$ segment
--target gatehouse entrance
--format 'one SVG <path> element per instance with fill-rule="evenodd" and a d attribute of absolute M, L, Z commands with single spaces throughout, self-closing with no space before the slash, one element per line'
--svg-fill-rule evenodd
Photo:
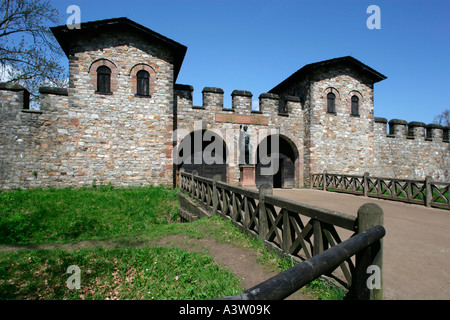
<path fill-rule="evenodd" d="M 262 140 L 258 146 L 256 154 L 255 182 L 257 187 L 264 183 L 271 184 L 275 188 L 294 188 L 295 184 L 296 168 L 295 163 L 298 158 L 298 154 L 297 149 L 292 141 L 287 137 L 280 135 L 270 135 Z M 268 168 L 274 168 L 275 170 L 270 174 L 264 174 Z M 259 149 L 262 145 L 266 146 L 267 152 L 262 152 L 265 150 Z M 273 147 L 278 143 L 278 149 Z M 277 163 L 272 163 L 272 161 L 276 161 Z"/>
<path fill-rule="evenodd" d="M 178 170 L 184 169 L 185 172 L 191 173 L 195 170 L 200 176 L 212 179 L 216 175 L 220 175 L 221 179 L 219 180 L 226 182 L 227 180 L 227 166 L 226 162 L 227 154 L 227 149 L 225 144 L 221 137 L 212 131 L 202 130 L 192 132 L 184 138 L 179 145 L 177 150 L 178 156 L 182 161 L 178 165 Z"/>

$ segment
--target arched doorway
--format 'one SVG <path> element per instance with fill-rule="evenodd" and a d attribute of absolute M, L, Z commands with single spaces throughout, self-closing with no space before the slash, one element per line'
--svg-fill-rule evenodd
<path fill-rule="evenodd" d="M 176 148 L 175 153 L 177 157 L 177 169 L 179 170 L 184 169 L 185 172 L 191 173 L 195 170 L 200 176 L 212 179 L 216 175 L 221 175 L 221 181 L 227 182 L 227 166 L 226 162 L 227 154 L 226 146 L 222 138 L 217 134 L 212 131 L 206 130 L 199 131 L 195 131 L 184 137 Z"/>
<path fill-rule="evenodd" d="M 270 184 L 275 188 L 295 188 L 296 162 L 298 158 L 298 152 L 294 143 L 286 137 L 281 135 L 269 135 L 261 141 L 257 148 L 256 154 L 255 182 L 257 187 L 265 183 Z M 274 170 L 267 170 L 271 168 Z M 274 160 L 277 163 L 273 163 Z"/>

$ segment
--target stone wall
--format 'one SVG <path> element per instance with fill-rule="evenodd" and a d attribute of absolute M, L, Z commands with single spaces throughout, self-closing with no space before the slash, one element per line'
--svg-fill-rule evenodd
<path fill-rule="evenodd" d="M 67 116 L 68 103 L 67 90 L 62 89 L 53 90 L 41 89 L 41 99 L 42 103 L 41 110 L 29 110 L 27 105 L 22 104 L 28 93 L 25 89 L 19 90 L 11 90 L 3 86 L 0 91 L 1 103 L 0 112 L 1 116 L 0 127 L 0 188 L 4 189 L 24 187 L 37 187 L 55 185 L 64 182 L 67 171 L 64 166 L 68 166 L 66 154 L 71 146 L 66 146 L 67 136 L 63 123 Z"/>
<path fill-rule="evenodd" d="M 96 36 L 82 34 L 72 42 L 68 53 L 70 74 L 68 89 L 41 88 L 41 111 L 29 110 L 29 93 L 20 85 L 0 84 L 0 189 L 56 186 L 60 187 L 110 183 L 120 186 L 155 184 L 173 185 L 178 164 L 173 157 L 174 146 L 193 132 L 213 131 L 225 143 L 227 154 L 226 162 L 227 182 L 238 185 L 240 181 L 240 161 L 239 140 L 241 127 L 247 125 L 252 147 L 249 163 L 257 164 L 258 148 L 269 135 L 282 138 L 280 153 L 294 161 L 294 171 L 290 162 L 286 164 L 288 174 L 293 171 L 295 188 L 308 184 L 310 173 L 324 172 L 346 174 L 362 174 L 366 172 L 376 176 L 422 179 L 429 175 L 435 180 L 449 181 L 449 129 L 439 126 L 393 119 L 374 118 L 373 91 L 374 78 L 351 65 L 336 63 L 316 65 L 294 81 L 274 92 L 260 94 L 257 110 L 252 109 L 253 94 L 245 90 L 233 90 L 231 108 L 224 108 L 224 90 L 214 87 L 204 87 L 201 106 L 194 106 L 192 99 L 193 86 L 174 84 L 174 53 L 163 45 L 124 31 L 120 34 L 104 32 Z M 96 70 L 99 66 L 108 66 L 111 70 L 111 93 L 97 93 Z M 138 96 L 136 90 L 136 72 L 146 70 L 150 76 L 150 96 Z M 336 95 L 335 112 L 327 112 L 327 95 L 330 91 Z M 351 96 L 358 96 L 359 106 L 357 115 L 351 113 Z"/>
<path fill-rule="evenodd" d="M 427 125 L 421 122 L 407 122 L 403 120 L 393 119 L 388 122 L 387 119 L 376 117 L 374 123 L 374 129 L 375 139 L 374 147 L 375 153 L 373 170 L 369 171 L 372 175 L 382 177 L 392 177 L 410 179 L 418 179 L 423 180 L 427 176 L 431 176 L 433 180 L 442 181 L 450 181 L 450 147 L 448 134 L 449 130 L 438 125 L 431 124 Z"/>
<path fill-rule="evenodd" d="M 1 189 L 55 186 L 60 187 L 111 183 L 115 185 L 169 184 L 173 182 L 172 145 L 193 131 L 210 130 L 219 134 L 227 144 L 227 179 L 229 183 L 239 184 L 240 173 L 238 164 L 239 154 L 238 140 L 240 125 L 248 125 L 253 147 L 251 160 L 255 161 L 258 144 L 269 134 L 277 133 L 291 145 L 295 153 L 295 186 L 299 187 L 308 183 L 309 172 L 321 172 L 359 174 L 366 172 L 376 176 L 422 179 L 429 175 L 435 180 L 449 181 L 449 156 L 448 129 L 435 125 L 393 119 L 373 118 L 373 105 L 370 87 L 365 88 L 349 77 L 340 76 L 332 80 L 322 80 L 309 83 L 311 94 L 301 97 L 264 93 L 259 96 L 259 110 L 251 110 L 252 93 L 239 89 L 232 92 L 232 109 L 223 109 L 223 89 L 208 87 L 204 88 L 202 106 L 192 105 L 192 86 L 174 85 L 175 106 L 172 110 L 168 101 L 157 104 L 147 103 L 157 98 L 158 86 L 152 98 L 139 98 L 119 86 L 111 96 L 97 95 L 91 87 L 75 92 L 74 89 L 41 88 L 41 110 L 28 110 L 27 105 L 27 91 L 21 86 L 2 84 L 0 89 L 0 179 Z M 359 118 L 349 115 L 346 90 L 355 90 L 352 81 L 362 96 Z M 331 84 L 339 93 L 336 114 L 326 114 L 324 95 Z M 82 83 L 90 74 L 82 68 L 71 80 Z M 84 104 L 73 95 L 85 95 Z M 178 136 L 172 136 L 172 128 L 177 129 Z"/>
<path fill-rule="evenodd" d="M 203 98 L 201 107 L 192 105 L 192 95 L 193 87 L 185 85 L 176 85 L 175 90 L 177 101 L 177 134 L 176 141 L 180 142 L 188 133 L 198 130 L 210 130 L 220 134 L 227 146 L 227 181 L 235 185 L 239 184 L 240 172 L 238 164 L 239 154 L 239 132 L 241 125 L 247 125 L 252 145 L 251 164 L 256 162 L 257 147 L 263 139 L 272 134 L 278 134 L 291 144 L 297 155 L 295 183 L 297 187 L 303 185 L 303 125 L 303 115 L 299 98 L 287 95 L 282 101 L 278 95 L 264 93 L 259 96 L 259 110 L 252 110 L 252 93 L 245 90 L 235 90 L 231 93 L 232 99 L 232 108 L 223 108 L 223 90 L 219 88 L 206 87 L 202 90 Z M 280 106 L 287 108 L 288 112 L 280 113 Z"/>
<path fill-rule="evenodd" d="M 111 183 L 120 185 L 161 184 L 171 184 L 173 176 L 172 165 L 173 87 L 173 63 L 171 53 L 163 47 L 156 44 L 151 45 L 132 34 L 123 33 L 119 35 L 105 33 L 94 39 L 89 36 L 79 39 L 69 60 L 70 77 L 69 100 L 69 121 L 68 134 L 74 149 L 71 157 L 75 175 L 86 177 L 76 179 L 85 183 L 94 179 L 101 183 Z M 95 87 L 96 75 L 94 67 L 99 63 L 112 65 L 111 85 L 113 94 L 98 94 Z M 150 75 L 151 97 L 137 96 L 135 90 L 135 72 L 144 68 L 155 71 Z"/>
<path fill-rule="evenodd" d="M 103 34 L 95 39 L 87 38 L 74 45 L 69 58 L 69 89 L 44 88 L 41 92 L 41 111 L 24 110 L 24 90 L 3 86 L 1 93 L 0 145 L 1 149 L 0 188 L 63 186 L 79 186 L 97 184 L 131 185 L 162 184 L 173 185 L 172 139 L 173 113 L 173 64 L 170 52 L 155 44 L 151 45 L 130 33 L 117 38 L 114 34 Z M 135 72 L 145 68 L 155 70 L 150 79 L 151 96 L 144 97 L 135 95 Z M 112 69 L 111 80 L 111 94 L 96 93 L 96 78 L 95 67 L 99 65 L 107 65 Z"/>
<path fill-rule="evenodd" d="M 373 87 L 360 75 L 349 68 L 341 67 L 337 67 L 330 69 L 316 71 L 311 87 L 310 126 L 310 171 L 315 172 L 321 172 L 325 169 L 329 172 L 336 172 L 350 174 L 360 174 L 370 170 L 373 166 L 374 148 L 373 117 Z M 332 91 L 336 97 L 335 107 L 336 113 L 327 113 L 327 94 Z M 354 94 L 359 97 L 359 115 L 351 115 L 351 98 Z"/>
<path fill-rule="evenodd" d="M 304 115 L 302 125 L 304 129 L 304 178 L 306 185 L 309 180 L 309 174 L 325 171 L 352 174 L 363 173 L 373 166 L 374 149 L 373 120 L 373 86 L 370 81 L 349 67 L 338 65 L 325 68 L 318 68 L 311 71 L 310 75 L 290 84 L 279 92 L 280 96 L 291 95 L 299 97 L 302 103 Z M 327 113 L 327 95 L 331 91 L 336 97 L 334 113 Z M 359 97 L 359 115 L 351 115 L 351 98 L 354 94 Z"/>
<path fill-rule="evenodd" d="M 362 174 L 368 171 L 371 175 L 412 179 L 424 179 L 428 175 L 438 181 L 449 181 L 450 160 L 448 127 L 444 128 L 433 124 L 426 125 L 420 122 L 409 122 L 394 119 L 389 122 L 389 132 L 387 132 L 387 120 L 380 118 L 374 119 L 373 88 L 373 80 L 345 65 L 336 65 L 313 69 L 309 75 L 278 90 L 280 98 L 289 95 L 298 96 L 303 108 L 303 136 L 304 140 L 303 169 L 304 182 L 308 184 L 309 174 L 323 172 L 346 174 Z M 335 113 L 327 113 L 327 95 L 330 91 L 336 95 Z M 351 113 L 351 98 L 354 94 L 359 98 L 359 112 L 356 116 Z"/>

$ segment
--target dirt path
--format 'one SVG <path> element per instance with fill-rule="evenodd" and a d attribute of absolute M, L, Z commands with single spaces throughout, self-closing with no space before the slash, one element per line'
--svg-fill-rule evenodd
<path fill-rule="evenodd" d="M 307 189 L 274 189 L 274 195 L 281 196 L 296 201 L 349 214 L 356 216 L 357 211 L 360 206 L 369 202 L 378 204 L 384 211 L 384 226 L 387 231 L 383 241 L 384 245 L 384 269 L 383 273 L 384 279 L 384 299 L 414 299 L 418 300 L 433 299 L 450 300 L 450 211 L 393 201 L 383 200 L 351 195 Z"/>
<path fill-rule="evenodd" d="M 257 262 L 256 254 L 256 250 L 248 248 L 241 248 L 235 247 L 229 244 L 219 243 L 214 239 L 195 239 L 184 236 L 175 235 L 167 237 L 155 244 L 161 246 L 178 247 L 190 251 L 196 251 L 200 252 L 205 251 L 219 264 L 227 268 L 243 280 L 243 286 L 248 289 L 274 276 L 278 273 Z M 303 295 L 297 292 L 290 296 L 287 300 L 308 300 L 312 298 L 307 295 Z"/>

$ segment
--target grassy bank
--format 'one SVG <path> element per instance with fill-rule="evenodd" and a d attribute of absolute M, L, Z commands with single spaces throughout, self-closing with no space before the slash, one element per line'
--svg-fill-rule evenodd
<path fill-rule="evenodd" d="M 186 233 L 193 236 L 197 235 L 188 224 L 176 223 L 178 202 L 175 190 L 161 187 L 120 188 L 97 187 L 76 189 L 56 189 L 11 191 L 0 193 L 0 244 L 27 247 L 48 244 L 74 244 L 67 250 L 56 249 L 38 250 L 17 250 L 0 252 L 0 299 L 204 299 L 241 293 L 240 280 L 234 274 L 218 265 L 207 254 L 172 248 L 166 248 L 143 245 L 170 234 Z M 80 268 L 81 288 L 77 290 L 69 289 L 67 285 L 70 274 L 66 273 L 68 267 L 74 265 Z M 108 243 L 107 247 L 89 246 L 93 239 L 98 243 Z M 78 249 L 78 243 L 83 240 L 89 247 Z"/>
<path fill-rule="evenodd" d="M 0 299 L 84 299 L 131 299 L 136 300 L 197 299 L 206 299 L 221 296 L 237 294 L 242 290 L 239 286 L 240 280 L 229 271 L 217 265 L 208 255 L 190 252 L 174 248 L 144 247 L 107 249 L 103 248 L 72 250 L 30 250 L 6 253 L 0 253 Z M 80 271 L 80 289 L 69 289 L 67 282 L 72 283 L 70 276 L 74 273 L 65 274 L 69 266 L 77 266 Z"/>
<path fill-rule="evenodd" d="M 198 239 L 213 239 L 220 243 L 227 243 L 237 247 L 254 249 L 260 262 L 278 271 L 288 269 L 293 264 L 264 249 L 261 243 L 241 233 L 231 223 L 219 217 L 205 218 L 189 223 L 179 223 L 177 215 L 178 199 L 175 191 L 164 187 L 115 188 L 103 187 L 11 191 L 0 193 L 0 245 L 14 247 L 0 253 L 0 299 L 205 299 L 242 293 L 241 279 L 230 271 L 219 265 L 204 251 L 199 252 L 158 246 L 159 240 L 174 236 Z M 334 293 L 321 281 L 315 281 L 305 290 L 321 299 L 343 299 L 343 292 Z M 67 285 L 70 276 L 67 272 L 68 267 L 74 265 L 80 268 L 81 289 L 69 289 Z M 29 248 L 39 246 L 47 248 L 38 250 Z"/>
<path fill-rule="evenodd" d="M 24 244 L 55 243 L 112 237 L 116 237 L 130 233 L 142 232 L 151 226 L 165 224 L 175 219 L 177 211 L 177 202 L 176 191 L 161 187 L 122 188 L 97 187 L 95 188 L 83 188 L 74 190 L 70 188 L 60 189 L 41 189 L 5 192 L 0 194 L 0 244 Z"/>

